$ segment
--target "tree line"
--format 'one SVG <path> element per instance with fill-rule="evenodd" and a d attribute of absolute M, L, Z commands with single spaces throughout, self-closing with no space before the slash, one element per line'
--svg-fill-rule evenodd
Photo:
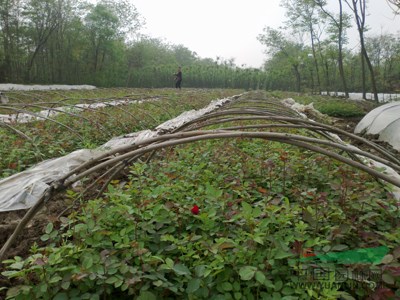
<path fill-rule="evenodd" d="M 176 45 L 140 34 L 144 21 L 130 0 L 100 0 L 96 3 L 71 0 L 0 0 L 0 82 L 55 84 L 92 84 L 98 86 L 157 87 L 173 87 L 173 74 L 179 65 L 183 67 L 185 87 L 232 88 L 307 91 L 319 93 L 323 91 L 364 92 L 387 92 L 400 90 L 400 39 L 398 34 L 382 34 L 378 36 L 367 36 L 367 0 L 337 0 L 337 10 L 330 11 L 326 0 L 281 0 L 286 10 L 286 25 L 278 29 L 266 27 L 257 39 L 266 46 L 268 56 L 262 69 L 240 67 L 235 64 L 234 59 L 215 58 L 202 58 L 183 45 Z M 356 51 L 346 48 L 348 41 L 347 32 L 352 26 L 356 27 L 360 37 L 360 49 Z M 398 0 L 390 0 L 394 8 L 399 8 Z"/>
<path fill-rule="evenodd" d="M 395 34 L 383 33 L 378 36 L 368 36 L 367 10 L 368 0 L 335 0 L 337 8 L 329 11 L 328 0 L 282 0 L 281 2 L 286 11 L 285 25 L 279 28 L 266 27 L 258 37 L 259 41 L 266 46 L 268 57 L 263 68 L 267 74 L 267 89 L 289 89 L 300 92 L 306 90 L 318 93 L 322 91 L 343 91 L 347 97 L 350 92 L 362 92 L 365 100 L 367 92 L 373 92 L 375 101 L 378 101 L 378 92 L 400 92 L 400 38 L 399 33 Z M 348 42 L 347 32 L 353 26 L 357 29 L 359 40 L 359 47 L 354 50 L 345 48 Z M 400 5 L 398 0 L 389 0 L 395 10 L 399 10 Z"/>
<path fill-rule="evenodd" d="M 129 0 L 101 0 L 95 4 L 83 1 L 65 0 L 0 0 L 0 82 L 52 84 L 56 83 L 73 84 L 93 84 L 97 86 L 158 87 L 173 87 L 173 74 L 179 65 L 183 66 L 185 87 L 236 88 L 256 89 L 262 87 L 264 73 L 256 69 L 240 68 L 235 65 L 233 59 L 229 60 L 221 58 L 201 58 L 183 45 L 170 44 L 159 39 L 141 35 L 140 31 L 144 22 L 134 5 Z"/>

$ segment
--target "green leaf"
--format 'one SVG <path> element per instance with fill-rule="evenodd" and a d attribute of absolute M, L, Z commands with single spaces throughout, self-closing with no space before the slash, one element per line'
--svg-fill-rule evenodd
<path fill-rule="evenodd" d="M 280 300 L 282 297 L 280 293 L 274 292 L 273 294 L 273 298 L 271 299 L 276 300 Z"/>
<path fill-rule="evenodd" d="M 189 294 L 191 294 L 198 290 L 200 288 L 201 280 L 197 278 L 194 278 L 189 281 L 186 291 Z"/>
<path fill-rule="evenodd" d="M 308 223 L 312 225 L 314 225 L 316 223 L 314 218 L 312 214 L 306 209 L 305 211 L 304 209 L 303 216 L 303 220 Z"/>
<path fill-rule="evenodd" d="M 163 281 L 159 280 L 155 281 L 153 283 L 154 286 L 159 287 L 163 285 Z"/>
<path fill-rule="evenodd" d="M 114 276 L 107 278 L 108 279 L 104 282 L 108 284 L 113 284 L 119 280 L 117 277 Z"/>
<path fill-rule="evenodd" d="M 168 258 L 166 258 L 165 263 L 168 267 L 172 269 L 174 265 L 174 261 L 173 263 L 172 259 Z"/>
<path fill-rule="evenodd" d="M 255 277 L 258 282 L 262 284 L 264 284 L 264 283 L 266 279 L 265 275 L 260 271 L 258 271 L 255 273 Z"/>
<path fill-rule="evenodd" d="M 290 287 L 287 286 L 282 289 L 282 294 L 287 295 L 287 296 L 290 295 L 294 294 L 294 289 Z"/>
<path fill-rule="evenodd" d="M 7 292 L 7 299 L 11 299 L 14 298 L 23 292 L 24 288 L 24 286 L 17 286 L 15 287 L 11 287 Z"/>
<path fill-rule="evenodd" d="M 252 266 L 247 266 L 240 268 L 239 273 L 239 274 L 242 280 L 246 281 L 250 280 L 254 277 L 255 273 L 257 270 L 257 268 Z"/>
<path fill-rule="evenodd" d="M 9 266 L 11 269 L 20 270 L 23 268 L 24 264 L 24 262 L 22 261 L 18 261 L 14 263 Z"/>
<path fill-rule="evenodd" d="M 173 266 L 173 270 L 179 275 L 187 275 L 191 274 L 190 270 L 184 265 L 179 263 Z"/>
<path fill-rule="evenodd" d="M 287 252 L 283 250 L 279 249 L 277 253 L 276 253 L 274 258 L 277 259 L 282 259 L 293 256 L 293 254 L 289 252 Z"/>
<path fill-rule="evenodd" d="M 331 246 L 329 245 L 327 245 L 323 247 L 322 250 L 322 251 L 326 253 L 327 252 L 331 250 Z"/>
<path fill-rule="evenodd" d="M 65 293 L 59 293 L 52 299 L 55 300 L 68 300 L 69 298 L 67 294 Z"/>
<path fill-rule="evenodd" d="M 231 283 L 227 282 L 222 282 L 220 285 L 223 290 L 226 291 L 232 291 L 233 289 L 233 287 Z"/>
<path fill-rule="evenodd" d="M 244 201 L 240 204 L 242 204 L 242 207 L 245 215 L 250 216 L 252 215 L 252 210 L 253 210 L 251 205 Z"/>
<path fill-rule="evenodd" d="M 86 269 L 90 269 L 93 265 L 93 259 L 91 255 L 90 254 L 86 254 L 83 258 L 82 261 L 82 266 Z"/>
<path fill-rule="evenodd" d="M 205 273 L 206 269 L 206 266 L 204 265 L 199 265 L 195 267 L 195 273 L 197 277 L 203 277 Z"/>
<path fill-rule="evenodd" d="M 348 247 L 348 246 L 343 244 L 339 244 L 334 246 L 331 248 L 331 251 L 342 251 L 349 248 Z"/>
<path fill-rule="evenodd" d="M 38 285 L 39 289 L 42 293 L 47 293 L 48 286 L 47 283 L 42 283 Z"/>
<path fill-rule="evenodd" d="M 233 287 L 234 291 L 238 291 L 237 292 L 241 290 L 241 286 L 239 281 L 235 281 L 233 284 Z"/>
<path fill-rule="evenodd" d="M 252 216 L 255 218 L 258 218 L 262 213 L 262 211 L 260 207 L 255 207 L 252 212 Z"/>
<path fill-rule="evenodd" d="M 45 229 L 46 234 L 50 234 L 52 231 L 54 227 L 53 223 L 48 223 Z"/>
<path fill-rule="evenodd" d="M 259 236 L 256 236 L 252 239 L 259 244 L 264 245 L 264 243 L 263 238 Z"/>
<path fill-rule="evenodd" d="M 148 291 L 141 291 L 140 296 L 136 299 L 139 300 L 157 300 L 157 297 L 152 293 Z"/>
<path fill-rule="evenodd" d="M 64 281 L 63 283 L 62 281 L 61 287 L 62 289 L 67 290 L 70 286 L 70 281 Z"/>
<path fill-rule="evenodd" d="M 54 283 L 58 282 L 62 280 L 62 277 L 58 275 L 54 275 L 56 276 L 52 276 L 49 281 L 49 283 Z"/>
<path fill-rule="evenodd" d="M 394 258 L 393 255 L 389 254 L 385 255 L 382 259 L 380 263 L 383 264 L 388 264 L 392 262 Z"/>
<path fill-rule="evenodd" d="M 5 271 L 1 273 L 2 275 L 10 278 L 17 277 L 23 274 L 23 272 L 21 271 Z"/>
<path fill-rule="evenodd" d="M 50 239 L 50 235 L 49 234 L 45 234 L 40 237 L 40 238 L 42 241 L 46 241 Z"/>
<path fill-rule="evenodd" d="M 235 292 L 234 294 L 234 298 L 237 300 L 243 299 L 242 298 L 242 294 L 239 292 Z"/>
<path fill-rule="evenodd" d="M 282 286 L 283 286 L 283 282 L 280 280 L 275 282 L 274 287 L 275 291 L 277 291 L 281 290 Z"/>
<path fill-rule="evenodd" d="M 275 289 L 275 286 L 269 279 L 265 279 L 264 284 L 267 288 Z"/>
<path fill-rule="evenodd" d="M 390 275 L 386 273 L 382 275 L 382 280 L 386 283 L 392 285 L 396 282 L 395 281 L 394 278 Z"/>
<path fill-rule="evenodd" d="M 66 217 L 61 217 L 59 218 L 61 222 L 61 223 L 66 224 L 68 224 L 70 221 L 71 220 Z"/>

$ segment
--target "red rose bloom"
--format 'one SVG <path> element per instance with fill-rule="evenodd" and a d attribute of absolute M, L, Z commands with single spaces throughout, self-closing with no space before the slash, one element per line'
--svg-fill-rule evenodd
<path fill-rule="evenodd" d="M 194 205 L 191 210 L 192 214 L 197 215 L 198 215 L 199 211 L 199 207 L 196 205 Z"/>

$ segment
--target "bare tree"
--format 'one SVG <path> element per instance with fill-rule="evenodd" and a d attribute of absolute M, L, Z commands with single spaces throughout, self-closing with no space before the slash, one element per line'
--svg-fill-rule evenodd
<path fill-rule="evenodd" d="M 24 39 L 21 33 L 21 27 L 23 11 L 25 4 L 26 4 L 24 0 L 0 0 L 0 44 L 3 51 L 3 61 L 0 65 L 0 80 L 7 82 L 17 82 L 21 81 L 23 65 L 20 59 L 23 55 L 21 50 L 21 46 L 24 41 Z"/>
<path fill-rule="evenodd" d="M 388 3 L 392 8 L 396 14 L 400 14 L 400 0 L 387 0 Z"/>
<path fill-rule="evenodd" d="M 361 52 L 362 81 L 363 89 L 362 94 L 363 92 L 363 99 L 366 99 L 366 87 L 365 62 L 366 62 L 370 73 L 372 89 L 374 94 L 374 100 L 378 103 L 378 96 L 374 71 L 365 46 L 365 39 L 364 34 L 366 30 L 366 14 L 367 0 L 345 0 L 346 3 L 352 11 L 354 15 L 354 17 L 359 35 L 360 40 Z"/>
<path fill-rule="evenodd" d="M 30 4 L 30 9 L 26 12 L 30 19 L 31 24 L 28 24 L 33 28 L 33 32 L 32 39 L 34 44 L 33 47 L 34 51 L 30 53 L 27 64 L 26 75 L 26 79 L 29 83 L 30 79 L 30 74 L 37 56 L 46 44 L 49 38 L 57 28 L 61 19 L 60 9 L 62 1 L 60 0 L 49 0 L 43 1 L 35 0 L 31 0 L 29 4 Z"/>
<path fill-rule="evenodd" d="M 310 36 L 311 47 L 314 66 L 316 73 L 316 75 L 319 93 L 321 93 L 321 83 L 320 76 L 319 65 L 316 53 L 316 40 L 319 34 L 318 35 L 316 24 L 322 21 L 318 17 L 316 13 L 315 5 L 314 1 L 310 0 L 283 0 L 282 3 L 287 10 L 286 16 L 289 18 L 287 22 L 288 26 L 292 27 L 294 31 L 298 31 L 307 32 Z"/>
<path fill-rule="evenodd" d="M 342 0 L 338 0 L 339 8 L 339 12 L 337 16 L 325 9 L 327 2 L 326 0 L 314 0 L 315 4 L 319 6 L 323 13 L 329 20 L 332 25 L 336 28 L 335 32 L 334 37 L 337 41 L 338 49 L 338 62 L 339 72 L 345 94 L 348 99 L 349 95 L 344 71 L 343 60 L 343 45 L 345 42 L 345 29 L 349 27 L 348 20 L 350 17 L 343 12 L 343 7 Z"/>

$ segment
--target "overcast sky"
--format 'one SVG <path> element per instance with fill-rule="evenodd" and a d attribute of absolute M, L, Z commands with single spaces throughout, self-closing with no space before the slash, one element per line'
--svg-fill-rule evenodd
<path fill-rule="evenodd" d="M 285 11 L 280 5 L 280 0 L 132 0 L 141 16 L 147 21 L 143 33 L 158 38 L 162 38 L 167 42 L 175 44 L 182 44 L 202 57 L 210 57 L 214 59 L 218 56 L 228 59 L 234 58 L 237 65 L 244 65 L 252 67 L 260 67 L 265 59 L 264 48 L 258 41 L 257 37 L 266 26 L 277 28 L 283 24 Z M 379 34 L 381 32 L 390 32 L 395 33 L 400 30 L 400 16 L 395 18 L 386 0 L 369 0 L 369 15 L 366 20 L 371 29 L 369 33 Z M 356 32 L 349 35 L 353 37 L 349 46 L 353 47 L 357 45 Z M 332 3 L 337 3 L 333 0 L 328 0 Z"/>

